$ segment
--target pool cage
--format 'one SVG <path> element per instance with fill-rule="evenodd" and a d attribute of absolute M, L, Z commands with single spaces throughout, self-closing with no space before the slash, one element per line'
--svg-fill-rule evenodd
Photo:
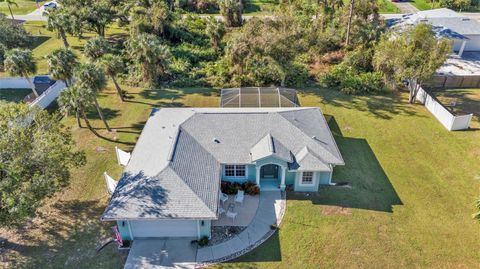
<path fill-rule="evenodd" d="M 300 106 L 297 95 L 296 90 L 288 88 L 278 87 L 247 87 L 243 88 L 237 88 L 221 89 L 221 107 L 229 108 L 238 107 L 298 107 Z"/>

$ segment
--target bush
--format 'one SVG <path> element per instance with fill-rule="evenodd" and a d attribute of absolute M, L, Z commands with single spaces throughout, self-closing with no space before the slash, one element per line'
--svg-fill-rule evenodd
<path fill-rule="evenodd" d="M 241 184 L 237 182 L 222 181 L 221 184 L 221 189 L 222 193 L 224 193 L 228 195 L 234 195 L 238 193 L 238 190 L 244 190 L 246 194 L 251 195 L 256 195 L 260 193 L 260 189 L 259 188 L 255 183 L 251 182 L 245 182 Z"/>
<path fill-rule="evenodd" d="M 4 14 L 0 13 L 0 44 L 2 44 L 9 49 L 19 47 L 24 47 L 28 46 L 31 37 L 25 30 L 22 25 L 12 23 Z"/>
<path fill-rule="evenodd" d="M 322 77 L 320 81 L 324 87 L 335 89 L 347 94 L 370 94 L 379 92 L 383 90 L 384 84 L 380 73 L 376 72 L 361 72 L 343 64 L 339 64 L 330 70 L 330 72 L 326 74 Z"/>
<path fill-rule="evenodd" d="M 206 236 L 202 237 L 199 241 L 198 239 L 198 245 L 202 247 L 208 245 L 209 241 L 209 238 Z"/>

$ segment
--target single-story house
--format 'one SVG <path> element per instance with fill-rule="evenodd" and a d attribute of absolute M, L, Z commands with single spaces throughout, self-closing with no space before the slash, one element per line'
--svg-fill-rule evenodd
<path fill-rule="evenodd" d="M 476 20 L 460 14 L 447 8 L 440 8 L 438 9 L 420 11 L 416 13 L 403 15 L 401 18 L 393 19 L 388 20 L 387 24 L 397 27 L 408 25 L 416 25 L 420 23 L 424 23 L 431 24 L 435 33 L 440 37 L 444 37 L 453 40 L 453 50 L 461 57 L 464 51 L 480 51 L 480 23 Z"/>
<path fill-rule="evenodd" d="M 101 219 L 105 221 L 115 221 L 124 240 L 161 237 L 186 237 L 199 238 L 211 236 L 211 221 L 219 218 L 219 203 L 221 181 L 242 182 L 251 181 L 257 184 L 262 192 L 269 190 L 283 191 L 288 184 L 293 191 L 316 192 L 320 185 L 331 185 L 333 169 L 337 165 L 344 165 L 343 159 L 320 108 L 292 107 L 290 108 L 165 108 L 153 110 L 132 153 L 131 158 L 117 186 Z"/>

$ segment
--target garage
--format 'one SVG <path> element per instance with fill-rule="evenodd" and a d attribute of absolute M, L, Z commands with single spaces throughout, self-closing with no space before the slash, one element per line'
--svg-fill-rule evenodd
<path fill-rule="evenodd" d="M 198 228 L 196 220 L 149 220 L 142 221 L 129 221 L 131 232 L 134 239 L 139 238 L 166 237 L 198 237 Z"/>

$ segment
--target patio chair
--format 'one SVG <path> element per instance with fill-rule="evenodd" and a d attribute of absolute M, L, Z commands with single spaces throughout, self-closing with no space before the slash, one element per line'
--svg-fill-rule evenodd
<path fill-rule="evenodd" d="M 122 166 L 126 166 L 128 163 L 131 157 L 131 153 L 124 151 L 120 149 L 116 146 L 115 147 L 115 148 L 117 159 L 118 164 Z"/>
<path fill-rule="evenodd" d="M 227 217 L 232 219 L 232 223 L 234 223 L 235 220 L 238 214 L 238 213 L 231 211 L 227 211 L 226 215 Z"/>
<path fill-rule="evenodd" d="M 226 213 L 225 209 L 223 207 L 219 207 L 218 211 L 219 215 L 220 217 L 221 215 Z"/>
<path fill-rule="evenodd" d="M 240 190 L 239 190 L 237 194 L 235 196 L 235 202 L 238 203 L 242 204 L 243 206 L 244 198 L 244 191 Z"/>
<path fill-rule="evenodd" d="M 224 205 L 225 202 L 228 201 L 228 195 L 224 193 L 223 194 L 221 191 L 220 196 L 219 198 L 223 205 Z"/>
<path fill-rule="evenodd" d="M 105 172 L 104 173 L 104 177 L 106 184 L 108 193 L 111 195 L 112 195 L 115 190 L 116 187 L 118 183 L 119 182 L 115 180 L 111 177 Z"/>

